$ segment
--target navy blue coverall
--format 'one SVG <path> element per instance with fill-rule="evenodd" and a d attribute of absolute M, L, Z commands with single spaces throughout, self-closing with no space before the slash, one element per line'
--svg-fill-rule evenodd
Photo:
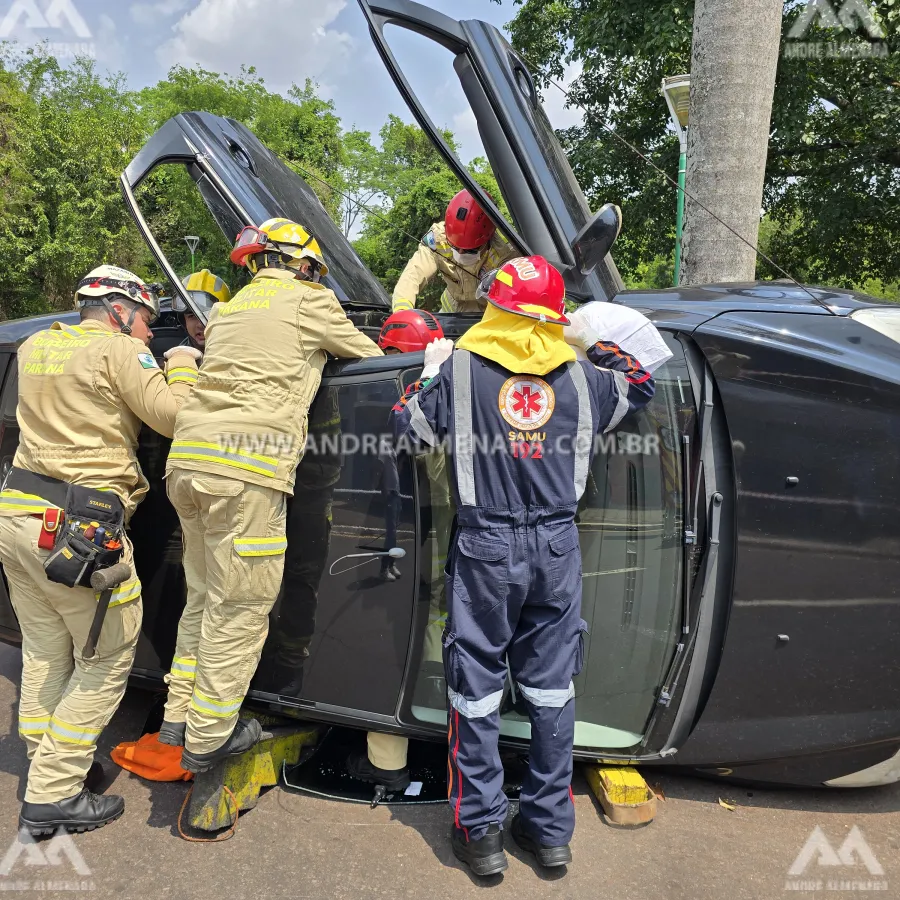
<path fill-rule="evenodd" d="M 399 402 L 394 411 L 396 437 L 422 445 L 446 445 L 454 466 L 457 526 L 447 563 L 448 620 L 443 639 L 449 706 L 449 797 L 456 825 L 472 841 L 480 840 L 491 823 L 503 823 L 508 809 L 498 745 L 501 703 L 508 663 L 518 690 L 526 700 L 531 722 L 529 771 L 522 787 L 520 809 L 524 830 L 543 845 L 555 847 L 569 843 L 575 826 L 571 787 L 575 718 L 573 677 L 582 669 L 584 623 L 581 617 L 581 557 L 575 515 L 588 478 L 597 434 L 613 429 L 627 413 L 647 405 L 654 393 L 653 377 L 616 345 L 601 342 L 588 350 L 589 361 L 568 362 L 542 377 L 514 374 L 491 360 L 457 349 L 431 381 Z"/>

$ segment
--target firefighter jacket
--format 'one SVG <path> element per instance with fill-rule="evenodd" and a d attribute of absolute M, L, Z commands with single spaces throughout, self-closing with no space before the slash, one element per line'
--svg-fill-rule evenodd
<path fill-rule="evenodd" d="M 197 366 L 190 354 L 174 354 L 167 367 L 168 382 L 144 342 L 114 330 L 99 321 L 88 319 L 75 326 L 57 323 L 27 339 L 18 351 L 18 422 L 21 435 L 13 466 L 71 483 L 114 492 L 123 502 L 127 520 L 149 489 L 135 452 L 142 421 L 166 438 L 173 435 L 176 413 L 197 380 Z M 49 504 L 26 498 L 14 490 L 0 493 L 0 516 L 42 512 Z"/>
<path fill-rule="evenodd" d="M 222 475 L 292 494 L 297 465 L 305 450 L 309 409 L 319 387 L 327 354 L 342 358 L 360 358 L 383 355 L 381 349 L 350 322 L 333 292 L 320 285 L 298 281 L 289 271 L 269 268 L 261 270 L 228 304 L 214 304 L 207 327 L 204 357 L 198 383 L 178 416 L 166 473 L 179 468 Z"/>
<path fill-rule="evenodd" d="M 585 489 L 596 446 L 595 435 L 614 429 L 625 415 L 646 405 L 654 395 L 654 378 L 614 344 L 601 342 L 588 350 L 589 361 L 566 362 L 544 376 L 515 374 L 495 362 L 465 350 L 457 350 L 418 394 L 403 399 L 394 409 L 397 438 L 411 438 L 418 444 L 437 446 L 445 442 L 455 470 L 454 491 L 460 525 L 488 528 L 499 519 L 530 527 L 549 517 L 573 517 Z"/>
<path fill-rule="evenodd" d="M 496 232 L 480 265 L 472 268 L 464 268 L 454 263 L 452 249 L 446 238 L 444 223 L 435 223 L 420 243 L 416 252 L 407 264 L 396 285 L 393 294 L 393 311 L 415 308 L 417 297 L 425 285 L 439 274 L 447 287 L 441 299 L 441 312 L 449 313 L 456 312 L 471 313 L 484 311 L 486 303 L 476 299 L 477 289 L 485 275 L 500 267 L 506 262 L 521 255 Z"/>

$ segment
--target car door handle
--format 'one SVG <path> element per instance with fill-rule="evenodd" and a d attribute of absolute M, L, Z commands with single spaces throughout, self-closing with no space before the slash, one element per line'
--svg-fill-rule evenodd
<path fill-rule="evenodd" d="M 364 553 L 360 554 L 351 554 L 340 557 L 329 567 L 329 575 L 341 574 L 363 565 L 375 558 L 389 557 L 393 559 L 401 559 L 405 557 L 406 553 L 405 549 L 397 547 L 386 551 Z M 355 564 L 339 571 L 335 573 L 334 569 L 339 563 L 348 559 L 364 559 L 365 562 Z"/>

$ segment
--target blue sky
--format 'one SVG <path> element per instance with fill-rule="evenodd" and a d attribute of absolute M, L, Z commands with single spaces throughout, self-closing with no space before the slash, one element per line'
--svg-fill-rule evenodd
<path fill-rule="evenodd" d="M 391 111 L 407 120 L 411 118 L 377 56 L 355 0 L 138 0 L 0 0 L 0 36 L 28 43 L 44 40 L 65 46 L 91 45 L 102 68 L 124 72 L 133 88 L 158 82 L 174 64 L 199 65 L 212 71 L 236 73 L 242 65 L 255 67 L 272 90 L 284 91 L 310 77 L 319 83 L 321 95 L 333 99 L 345 126 L 377 132 Z M 463 143 L 462 156 L 467 159 L 479 154 L 480 144 L 473 120 L 451 67 L 450 54 L 414 35 L 395 31 L 391 46 L 436 123 L 453 129 Z M 503 0 L 501 6 L 488 0 L 432 0 L 428 5 L 459 19 L 480 18 L 502 28 L 515 14 L 514 0 Z M 552 122 L 559 127 L 578 121 L 578 114 L 564 108 L 563 96 L 554 90 L 546 105 Z"/>

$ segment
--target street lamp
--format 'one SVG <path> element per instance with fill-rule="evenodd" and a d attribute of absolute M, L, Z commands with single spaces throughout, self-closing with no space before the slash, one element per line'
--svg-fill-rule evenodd
<path fill-rule="evenodd" d="M 682 237 L 685 201 L 685 186 L 687 141 L 690 101 L 690 75 L 679 75 L 663 78 L 660 93 L 665 97 L 670 113 L 671 121 L 679 137 L 680 145 L 676 233 L 674 284 L 679 285 L 682 247 Z"/>
<path fill-rule="evenodd" d="M 191 255 L 191 273 L 195 272 L 195 254 L 200 242 L 200 237 L 195 235 L 184 236 L 184 239 L 189 248 Z"/>

